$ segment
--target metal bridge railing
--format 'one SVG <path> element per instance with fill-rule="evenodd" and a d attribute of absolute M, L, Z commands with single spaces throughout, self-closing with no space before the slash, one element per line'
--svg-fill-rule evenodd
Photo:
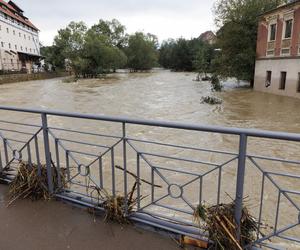
<path fill-rule="evenodd" d="M 299 168 L 300 161 L 283 158 L 250 154 L 247 149 L 250 139 L 277 141 L 293 143 L 298 147 L 300 140 L 300 134 L 284 133 L 249 129 L 227 128 L 222 127 L 136 119 L 99 115 L 93 115 L 42 110 L 7 107 L 0 106 L 1 117 L 0 122 L 0 139 L 2 143 L 0 150 L 0 171 L 9 170 L 6 176 L 8 180 L 14 178 L 13 169 L 17 168 L 17 163 L 22 160 L 37 164 L 40 168 L 42 162 L 46 164 L 48 171 L 48 187 L 50 192 L 61 198 L 88 206 L 101 206 L 101 199 L 94 190 L 106 189 L 112 196 L 122 195 L 127 198 L 134 182 L 143 180 L 146 185 L 137 185 L 137 202 L 134 212 L 129 215 L 134 220 L 175 232 L 198 237 L 207 236 L 193 223 L 192 216 L 197 205 L 206 202 L 217 204 L 224 202 L 224 195 L 229 192 L 234 195 L 235 209 L 235 218 L 238 224 L 241 222 L 242 211 L 245 195 L 245 189 L 251 189 L 249 198 L 255 200 L 257 206 L 253 210 L 258 221 L 257 240 L 254 245 L 274 249 L 280 249 L 280 244 L 299 244 L 300 239 L 294 236 L 299 235 L 300 213 L 300 174 L 296 173 Z M 227 150 L 225 143 L 223 149 L 217 149 L 173 143 L 160 139 L 170 134 L 172 138 L 174 130 L 187 132 L 229 136 L 234 138 L 230 143 L 235 150 Z M 51 168 L 54 163 L 58 172 L 65 168 L 67 179 L 67 187 L 62 184 L 60 179 L 57 187 L 52 184 Z M 134 132 L 137 126 L 164 130 L 156 134 L 156 139 L 141 138 L 141 133 Z M 69 119 L 68 125 L 60 125 L 62 119 Z M 275 194 L 276 199 L 268 198 Z M 248 172 L 253 177 L 246 177 Z M 109 131 L 103 132 L 102 127 Z M 88 126 L 92 121 L 94 126 Z M 252 185 L 244 184 L 250 181 Z M 156 132 L 151 131 L 150 136 Z M 215 137 L 210 143 L 215 142 Z M 224 145 L 219 143 L 220 148 Z"/>

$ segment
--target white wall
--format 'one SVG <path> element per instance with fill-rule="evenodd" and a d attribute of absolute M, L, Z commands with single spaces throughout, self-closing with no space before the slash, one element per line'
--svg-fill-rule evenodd
<path fill-rule="evenodd" d="M 0 11 L 0 69 L 11 70 L 20 70 L 22 67 L 21 63 L 19 62 L 17 52 L 19 52 L 40 56 L 39 36 L 38 32 L 9 17 L 5 18 L 5 15 Z M 9 53 L 6 51 L 13 51 L 16 53 Z"/>
<path fill-rule="evenodd" d="M 273 59 L 257 60 L 256 62 L 254 90 L 261 91 L 274 94 L 283 95 L 300 98 L 300 92 L 297 92 L 299 78 L 298 80 L 298 73 L 300 73 L 300 58 L 291 59 L 285 58 L 278 59 Z M 279 90 L 280 82 L 281 71 L 287 72 L 286 82 L 286 86 L 285 90 Z M 265 85 L 266 81 L 267 71 L 272 71 L 272 75 L 271 84 L 268 88 Z"/>

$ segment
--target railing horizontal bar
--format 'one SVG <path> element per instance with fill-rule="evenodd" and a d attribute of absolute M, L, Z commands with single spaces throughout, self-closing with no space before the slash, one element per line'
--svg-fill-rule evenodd
<path fill-rule="evenodd" d="M 292 178 L 299 179 L 300 179 L 300 175 L 296 175 L 281 173 L 275 172 L 269 171 L 271 172 L 267 171 L 264 173 L 266 174 L 279 176 Z"/>
<path fill-rule="evenodd" d="M 265 241 L 273 237 L 276 237 L 281 234 L 299 225 L 299 223 L 294 223 L 296 224 L 289 225 L 283 228 L 276 231 L 276 233 L 272 233 L 263 237 L 254 243 L 255 244 L 260 244 Z M 247 250 L 247 245 L 246 248 Z"/>
<path fill-rule="evenodd" d="M 104 137 L 116 139 L 120 139 L 123 137 L 119 136 L 116 136 L 101 134 L 89 132 L 80 131 L 68 129 L 59 128 L 55 127 L 49 127 L 49 129 L 61 131 L 67 132 L 76 133 L 87 135 L 97 136 L 100 137 Z"/>
<path fill-rule="evenodd" d="M 219 166 L 219 165 L 214 163 L 201 161 L 188 159 L 184 158 L 175 157 L 164 155 L 157 154 L 144 152 L 140 152 L 140 154 L 156 157 L 168 159 L 171 159 L 181 161 L 187 162 L 200 164 L 214 166 Z"/>
<path fill-rule="evenodd" d="M 30 124 L 24 123 L 14 122 L 10 121 L 0 120 L 0 123 L 11 124 L 24 126 L 29 127 L 41 128 L 41 126 L 37 125 Z"/>
<path fill-rule="evenodd" d="M 77 141 L 76 140 L 72 140 L 61 138 L 57 138 L 58 140 L 72 143 L 84 145 L 98 147 L 102 148 L 106 148 L 106 149 L 110 148 L 109 146 L 97 144 L 90 143 Z"/>
<path fill-rule="evenodd" d="M 189 172 L 182 170 L 178 170 L 169 168 L 163 167 L 156 165 L 152 165 L 151 167 L 158 169 L 164 170 L 172 172 L 180 173 L 190 175 L 195 176 L 199 178 L 201 175 L 195 173 Z"/>
<path fill-rule="evenodd" d="M 150 210 L 143 210 L 140 212 L 139 213 L 148 215 L 161 220 L 165 220 L 175 224 L 180 225 L 186 226 L 190 228 L 195 230 L 199 230 L 198 234 L 201 233 L 204 237 L 204 235 L 207 236 L 206 234 L 196 227 L 194 226 L 196 225 L 187 220 L 181 219 L 177 216 L 171 216 L 169 217 L 160 213 L 155 212 L 149 209 Z"/>
<path fill-rule="evenodd" d="M 90 166 L 92 165 L 96 162 L 101 158 L 103 157 L 112 150 L 121 142 L 124 140 L 122 139 L 119 140 L 115 143 L 109 148 L 98 156 L 97 159 L 94 160 L 89 164 L 86 166 Z"/>
<path fill-rule="evenodd" d="M 110 122 L 124 123 L 140 125 L 161 127 L 178 129 L 191 130 L 216 133 L 237 135 L 244 134 L 251 137 L 260 137 L 273 139 L 284 140 L 296 141 L 300 142 L 300 134 L 283 132 L 277 132 L 261 130 L 253 129 L 232 128 L 226 127 L 214 126 L 210 126 L 194 124 L 180 123 L 176 122 L 158 121 L 128 118 L 129 117 L 122 117 L 102 115 L 85 114 L 81 114 L 77 113 L 56 111 L 51 110 L 35 109 L 25 109 L 13 107 L 4 106 L 0 106 L 0 110 L 12 111 L 19 112 L 39 114 L 44 114 L 56 116 L 60 116 L 74 118 L 78 118 L 94 120 L 98 120 Z"/>
<path fill-rule="evenodd" d="M 298 205 L 285 193 L 282 194 L 286 197 L 285 198 L 289 200 L 292 205 L 300 211 L 300 209 Z M 274 186 L 279 190 L 281 190 L 277 183 L 276 183 L 270 175 L 266 174 L 265 174 L 269 181 L 271 181 Z M 252 157 L 249 157 L 250 160 L 254 165 L 255 166 L 263 173 L 265 172 L 263 170 Z"/>
<path fill-rule="evenodd" d="M 296 238 L 288 236 L 282 235 L 280 235 L 276 236 L 285 240 L 293 241 L 299 243 L 300 243 L 300 239 L 298 238 Z"/>
<path fill-rule="evenodd" d="M 67 153 L 68 151 L 68 156 L 78 165 L 80 164 L 70 151 L 65 147 L 61 141 L 57 139 L 53 132 L 50 129 L 48 132 L 51 137 L 53 137 L 54 140 L 57 141 L 58 145 Z"/>
<path fill-rule="evenodd" d="M 300 161 L 287 160 L 278 158 L 275 158 L 263 156 L 249 155 L 246 156 L 249 157 L 256 159 L 266 160 L 271 161 L 275 161 L 285 163 L 295 164 L 300 165 Z"/>
<path fill-rule="evenodd" d="M 146 213 L 134 213 L 130 215 L 130 219 L 136 222 L 140 222 L 152 226 L 183 235 L 189 236 L 198 239 L 207 240 L 207 234 L 202 232 L 193 225 L 188 224 L 188 223 L 181 220 L 173 220 L 169 218 L 164 218 L 163 216 L 155 215 L 154 213 L 150 214 Z M 103 211 L 104 209 L 98 206 L 91 204 L 89 200 L 84 200 L 87 198 L 82 196 L 82 200 L 78 200 L 74 195 L 66 193 L 67 194 L 56 194 L 55 196 L 62 199 L 67 200 L 74 203 L 89 207 L 93 207 Z"/>
<path fill-rule="evenodd" d="M 287 249 L 279 246 L 275 246 L 267 243 L 260 243 L 260 246 L 262 246 L 268 249 L 277 250 L 285 250 Z M 244 248 L 246 249 L 250 249 L 252 248 Z M 255 250 L 256 248 L 252 249 Z M 259 249 L 260 249 L 262 248 L 257 248 Z"/>
<path fill-rule="evenodd" d="M 89 195 L 85 193 L 81 193 L 81 192 L 69 189 L 64 189 L 65 192 L 70 193 L 71 193 L 85 197 L 96 200 L 97 202 L 98 200 L 103 202 L 103 201 L 99 196 L 99 200 L 98 197 L 96 197 Z"/>
<path fill-rule="evenodd" d="M 18 140 L 16 139 L 8 138 L 6 137 L 7 142 L 8 141 L 22 143 L 27 143 L 27 141 Z"/>
<path fill-rule="evenodd" d="M 290 190 L 282 190 L 281 189 L 282 193 L 287 193 L 291 194 L 300 195 L 300 191 Z"/>
<path fill-rule="evenodd" d="M 73 150 L 69 150 L 67 151 L 75 154 L 87 155 L 88 156 L 99 157 L 99 155 L 89 153 Z"/>
<path fill-rule="evenodd" d="M 185 149 L 193 150 L 198 151 L 208 152 L 212 153 L 216 153 L 230 155 L 237 155 L 237 153 L 230 152 L 224 151 L 215 150 L 199 148 L 187 146 L 180 145 L 176 145 L 165 143 L 158 142 L 145 140 L 141 140 L 133 138 L 127 138 L 127 140 L 137 142 L 139 142 L 151 144 L 163 146 L 176 148 Z"/>
<path fill-rule="evenodd" d="M 27 135 L 33 135 L 36 133 L 32 133 L 21 131 L 15 130 L 3 128 L 0 128 L 0 131 L 12 132 L 15 133 Z"/>
<path fill-rule="evenodd" d="M 239 158 L 237 157 L 235 157 L 227 161 L 213 169 L 209 170 L 209 171 L 202 175 L 202 177 L 204 177 L 220 168 L 225 166 L 230 163 L 236 160 L 237 159 Z"/>
<path fill-rule="evenodd" d="M 161 204 L 157 203 L 155 203 L 153 204 L 159 207 L 174 211 L 179 212 L 190 215 L 193 215 L 193 212 L 182 209 L 177 208 L 166 205 Z"/>

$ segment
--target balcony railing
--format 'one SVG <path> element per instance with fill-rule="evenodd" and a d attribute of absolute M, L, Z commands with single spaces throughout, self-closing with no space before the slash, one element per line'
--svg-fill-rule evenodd
<path fill-rule="evenodd" d="M 48 190 L 58 197 L 75 203 L 101 209 L 101 200 L 96 191 L 104 189 L 114 196 L 120 195 L 127 197 L 134 183 L 138 182 L 136 194 L 137 203 L 133 212 L 129 214 L 133 221 L 141 222 L 170 231 L 204 239 L 207 235 L 199 229 L 193 221 L 194 209 L 200 204 L 209 204 L 214 205 L 231 201 L 235 201 L 235 220 L 240 224 L 243 204 L 249 205 L 249 209 L 258 222 L 256 242 L 245 249 L 255 246 L 273 249 L 281 249 L 282 244 L 300 244 L 299 234 L 300 214 L 300 180 L 299 164 L 300 134 L 222 127 L 159 121 L 155 121 L 99 115 L 94 115 L 8 107 L 0 107 L 0 138 L 2 142 L 0 149 L 0 167 L 8 182 L 12 180 L 20 160 L 39 165 L 45 163 L 48 170 Z M 53 184 L 51 173 L 52 164 L 59 172 L 65 169 L 67 177 L 67 187 L 60 183 L 56 188 Z M 277 150 L 271 150 L 275 145 Z"/>

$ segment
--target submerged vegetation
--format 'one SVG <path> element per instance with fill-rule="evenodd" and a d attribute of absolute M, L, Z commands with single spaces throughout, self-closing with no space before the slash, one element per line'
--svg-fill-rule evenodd
<path fill-rule="evenodd" d="M 223 101 L 221 99 L 211 96 L 206 96 L 201 98 L 201 103 L 206 103 L 211 105 L 222 104 Z"/>

